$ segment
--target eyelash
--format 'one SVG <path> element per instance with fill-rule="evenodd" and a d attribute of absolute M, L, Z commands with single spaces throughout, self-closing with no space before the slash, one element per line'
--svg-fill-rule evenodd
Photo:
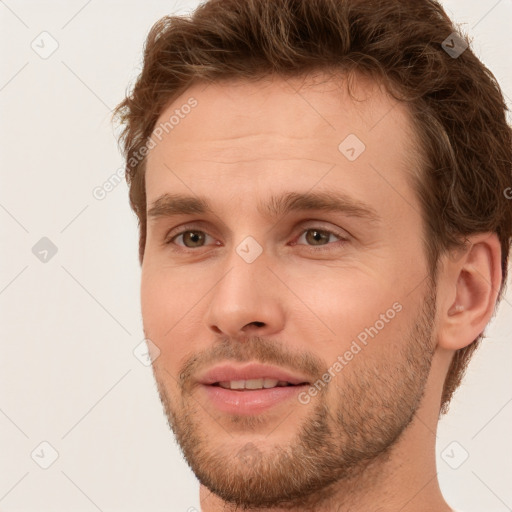
<path fill-rule="evenodd" d="M 191 248 L 175 244 L 174 241 L 179 237 L 189 232 L 202 233 L 209 236 L 205 231 L 199 229 L 195 229 L 191 226 L 184 225 L 179 233 L 174 233 L 171 237 L 167 236 L 164 242 L 164 245 L 175 245 L 176 248 L 172 250 L 184 252 L 192 251 L 206 247 L 207 246 L 202 246 L 195 248 Z M 302 229 L 299 238 L 305 233 L 309 231 L 318 231 L 324 234 L 333 235 L 340 239 L 336 245 L 338 247 L 348 242 L 347 234 L 327 229 L 324 229 L 317 226 L 310 226 Z M 331 247 L 335 242 L 329 242 L 324 245 L 316 246 L 304 244 L 299 244 L 295 241 L 293 245 L 305 245 L 308 247 L 312 248 L 316 251 L 328 251 L 334 249 Z"/>

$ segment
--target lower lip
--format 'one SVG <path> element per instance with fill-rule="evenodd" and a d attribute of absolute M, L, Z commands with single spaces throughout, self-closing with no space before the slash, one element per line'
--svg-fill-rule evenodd
<path fill-rule="evenodd" d="M 209 401 L 220 411 L 231 414 L 243 414 L 248 415 L 261 413 L 294 397 L 298 402 L 298 394 L 306 388 L 306 385 L 288 386 L 254 390 L 233 390 L 211 385 L 202 385 Z"/>

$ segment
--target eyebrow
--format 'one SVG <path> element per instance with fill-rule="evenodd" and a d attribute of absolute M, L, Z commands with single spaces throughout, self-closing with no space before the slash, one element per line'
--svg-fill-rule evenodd
<path fill-rule="evenodd" d="M 258 203 L 257 208 L 260 214 L 271 219 L 283 216 L 291 212 L 316 210 L 325 212 L 342 213 L 348 216 L 361 218 L 369 221 L 378 222 L 380 218 L 376 211 L 370 206 L 345 194 L 326 191 L 322 192 L 310 192 L 304 193 L 290 192 L 276 196 L 272 196 L 265 202 Z M 213 214 L 213 208 L 206 197 L 193 196 L 166 193 L 157 198 L 152 204 L 148 212 L 148 217 L 154 219 L 162 217 L 171 217 L 181 215 L 188 215 Z"/>

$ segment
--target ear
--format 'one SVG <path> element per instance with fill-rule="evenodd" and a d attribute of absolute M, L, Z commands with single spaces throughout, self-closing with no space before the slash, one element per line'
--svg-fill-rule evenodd
<path fill-rule="evenodd" d="M 493 314 L 502 280 L 501 263 L 501 248 L 499 240 L 495 233 L 484 233 L 468 237 L 465 245 L 466 249 L 461 251 L 453 251 L 443 256 L 445 260 L 442 271 L 438 277 L 438 287 L 441 296 L 438 296 L 439 316 L 438 345 L 449 350 L 457 350 L 470 344 L 482 333 L 489 322 Z"/>

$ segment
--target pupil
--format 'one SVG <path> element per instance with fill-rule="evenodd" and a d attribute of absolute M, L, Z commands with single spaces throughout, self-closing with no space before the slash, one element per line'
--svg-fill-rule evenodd
<path fill-rule="evenodd" d="M 184 235 L 184 239 L 185 245 L 188 245 L 187 242 L 188 241 L 192 243 L 192 246 L 195 246 L 198 242 L 200 243 L 203 239 L 204 238 L 202 234 L 199 234 L 199 232 L 188 232 Z"/>
<path fill-rule="evenodd" d="M 313 242 L 313 245 L 320 245 L 315 242 L 317 242 L 328 241 L 329 236 L 328 234 L 318 230 L 308 230 L 308 233 L 306 237 L 308 240 L 308 242 Z M 314 234 L 310 237 L 309 234 Z"/>

